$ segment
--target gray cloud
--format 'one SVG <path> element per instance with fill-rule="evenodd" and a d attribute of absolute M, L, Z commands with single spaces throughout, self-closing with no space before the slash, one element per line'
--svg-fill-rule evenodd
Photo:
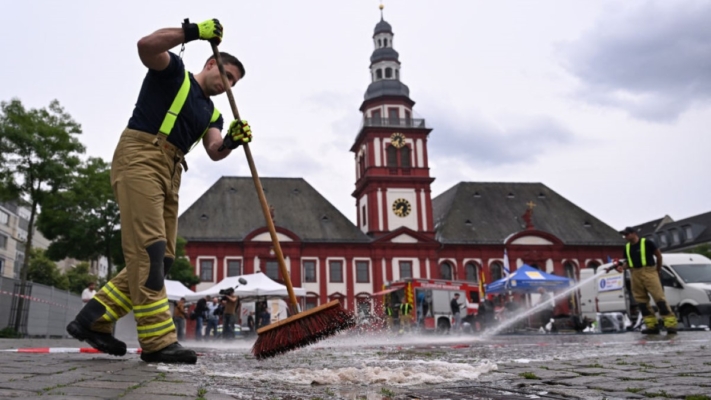
<path fill-rule="evenodd" d="M 501 125 L 497 122 L 488 121 L 478 115 L 465 118 L 448 116 L 437 112 L 427 122 L 435 128 L 428 143 L 431 157 L 446 159 L 457 158 L 471 166 L 501 166 L 528 163 L 534 161 L 554 146 L 569 144 L 575 140 L 573 133 L 550 117 L 540 116 L 529 118 L 511 118 L 506 125 Z"/>
<path fill-rule="evenodd" d="M 711 2 L 690 0 L 686 1 L 645 1 L 623 10 L 608 10 L 595 26 L 575 41 L 561 45 L 558 49 L 565 68 L 582 81 L 583 87 L 577 95 L 587 102 L 624 109 L 631 115 L 640 119 L 661 122 L 672 122 L 681 114 L 698 103 L 707 102 L 711 96 Z"/>

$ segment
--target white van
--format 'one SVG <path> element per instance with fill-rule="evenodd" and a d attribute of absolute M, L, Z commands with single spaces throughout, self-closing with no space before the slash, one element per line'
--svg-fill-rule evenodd
<path fill-rule="evenodd" d="M 711 313 L 711 260 L 699 254 L 679 253 L 663 254 L 662 284 L 664 288 L 666 300 L 681 322 L 687 325 L 709 325 Z M 580 311 L 584 317 L 595 319 L 597 313 L 622 312 L 630 316 L 630 309 L 635 303 L 632 297 L 628 271 L 622 274 L 614 270 L 606 274 L 601 272 L 613 264 L 606 264 L 594 270 L 585 268 L 580 271 L 580 282 L 588 279 L 597 273 L 597 277 L 580 288 Z"/>

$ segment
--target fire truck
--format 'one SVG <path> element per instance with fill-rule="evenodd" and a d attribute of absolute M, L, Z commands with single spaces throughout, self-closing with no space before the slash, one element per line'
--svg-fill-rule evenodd
<path fill-rule="evenodd" d="M 477 312 L 479 300 L 479 286 L 474 282 L 427 279 L 408 278 L 384 284 L 384 290 L 375 294 L 384 295 L 383 304 L 389 304 L 395 312 L 395 319 L 399 313 L 400 304 L 409 303 L 415 311 L 418 319 L 417 323 L 422 330 L 440 333 L 446 333 L 451 328 L 453 322 L 450 304 L 456 292 L 460 294 L 459 303 L 463 305 L 460 313 L 463 321 L 472 321 L 473 317 Z M 421 312 L 426 312 L 423 317 Z"/>

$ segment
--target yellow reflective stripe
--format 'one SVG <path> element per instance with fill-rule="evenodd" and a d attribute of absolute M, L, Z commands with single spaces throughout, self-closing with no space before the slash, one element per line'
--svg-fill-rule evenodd
<path fill-rule="evenodd" d="M 122 308 L 127 312 L 130 312 L 133 306 L 129 298 L 124 294 L 110 282 L 101 289 L 104 293 Z"/>
<path fill-rule="evenodd" d="M 630 268 L 634 268 L 634 264 L 633 264 L 630 252 L 631 244 L 628 242 L 626 245 L 626 254 L 628 263 Z"/>
<path fill-rule="evenodd" d="M 158 132 L 168 135 L 170 134 L 176 121 L 177 117 L 186 101 L 190 88 L 190 80 L 188 72 L 186 68 L 185 73 L 185 78 L 164 119 Z"/>
<path fill-rule="evenodd" d="M 108 321 L 113 322 L 118 320 L 118 316 L 113 311 L 113 310 L 96 296 L 92 297 L 95 299 L 101 304 L 105 307 L 105 314 L 101 317 Z"/>
<path fill-rule="evenodd" d="M 144 326 L 137 326 L 138 337 L 141 338 L 156 336 L 160 336 L 171 331 L 175 329 L 172 319 L 155 324 Z"/>
<path fill-rule="evenodd" d="M 137 306 L 134 307 L 134 313 L 135 317 L 146 317 L 158 314 L 165 311 L 169 311 L 169 307 L 168 298 L 147 305 Z"/>
<path fill-rule="evenodd" d="M 640 241 L 640 248 L 641 266 L 647 266 L 646 251 L 646 240 L 647 239 L 643 238 Z M 632 260 L 631 253 L 630 255 L 631 244 L 627 242 L 626 247 L 626 254 L 628 262 L 630 268 L 634 267 Z"/>
<path fill-rule="evenodd" d="M 215 107 L 214 107 L 212 116 L 211 117 L 210 124 L 214 123 L 219 118 L 220 114 L 219 110 Z M 194 142 L 189 151 L 193 151 L 192 150 L 201 140 L 209 129 L 209 124 L 208 126 L 203 132 L 198 140 Z"/>

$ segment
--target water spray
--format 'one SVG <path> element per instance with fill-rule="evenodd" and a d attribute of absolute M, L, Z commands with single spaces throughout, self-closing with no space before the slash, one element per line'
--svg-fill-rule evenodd
<path fill-rule="evenodd" d="M 542 309 L 546 306 L 546 302 L 537 305 L 521 313 L 512 316 L 512 318 L 508 319 L 493 329 L 485 331 L 482 335 L 483 338 L 487 338 L 497 334 L 504 330 L 509 328 L 518 322 L 534 314 Z M 592 276 L 564 290 L 564 291 L 553 296 L 552 300 L 556 301 L 564 297 L 600 276 L 608 273 L 617 266 L 614 263 L 613 266 L 606 268 L 601 268 Z"/>

